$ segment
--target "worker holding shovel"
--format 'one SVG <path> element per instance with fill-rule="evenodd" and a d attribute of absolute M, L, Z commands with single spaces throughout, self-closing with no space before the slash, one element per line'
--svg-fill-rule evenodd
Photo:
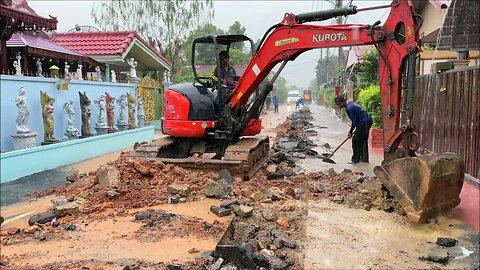
<path fill-rule="evenodd" d="M 352 142 L 353 154 L 351 160 L 347 163 L 351 164 L 355 164 L 361 162 L 369 163 L 368 142 L 369 131 L 372 125 L 372 118 L 361 106 L 354 102 L 347 103 L 343 96 L 339 96 L 335 98 L 335 103 L 339 109 L 345 108 L 347 114 L 351 121 L 351 126 L 350 130 L 348 134 L 348 138 L 352 138 Z"/>

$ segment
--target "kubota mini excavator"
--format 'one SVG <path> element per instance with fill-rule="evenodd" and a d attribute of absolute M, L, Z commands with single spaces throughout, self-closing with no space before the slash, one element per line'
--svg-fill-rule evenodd
<path fill-rule="evenodd" d="M 421 16 L 415 14 L 411 0 L 395 0 L 389 5 L 358 9 L 354 6 L 330 10 L 298 14 L 286 13 L 280 23 L 273 25 L 265 34 L 244 73 L 234 87 L 213 84 L 209 77 L 200 77 L 196 70 L 195 53 L 196 45 L 212 44 L 218 67 L 220 49 L 229 50 L 233 43 L 246 41 L 253 45 L 250 39 L 242 35 L 209 36 L 197 38 L 192 47 L 192 66 L 197 83 L 173 84 L 165 90 L 165 105 L 162 132 L 171 137 L 138 146 L 131 156 L 159 158 L 165 162 L 187 167 L 216 168 L 227 167 L 237 169 L 250 178 L 268 157 L 269 145 L 268 138 L 250 136 L 259 134 L 261 129 L 260 112 L 274 82 L 288 61 L 294 61 L 301 53 L 317 48 L 364 45 L 374 45 L 378 52 L 384 144 L 384 160 L 381 166 L 375 167 L 374 172 L 391 193 L 401 202 L 410 220 L 418 223 L 456 206 L 460 203 L 459 194 L 463 186 L 464 168 L 462 157 L 453 153 L 416 157 L 416 151 L 419 147 L 418 136 L 414 131 L 415 127 L 411 121 L 413 110 L 411 106 L 414 88 L 416 54 L 421 51 L 418 34 L 422 21 Z M 350 24 L 321 26 L 308 23 L 380 8 L 390 8 L 390 14 L 382 27 L 378 21 L 372 25 Z M 274 66 L 282 63 L 265 87 L 259 87 Z"/>

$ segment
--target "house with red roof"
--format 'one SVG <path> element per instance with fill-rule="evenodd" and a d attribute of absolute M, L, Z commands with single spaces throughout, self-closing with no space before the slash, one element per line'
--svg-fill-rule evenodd
<path fill-rule="evenodd" d="M 82 54 L 88 56 L 101 63 L 105 64 L 107 70 L 106 75 L 109 76 L 111 68 L 116 71 L 118 79 L 126 78 L 129 72 L 129 65 L 125 62 L 132 57 L 138 62 L 137 71 L 138 76 L 150 71 L 156 71 L 163 75 L 164 72 L 171 70 L 171 64 L 161 53 L 148 42 L 141 37 L 134 31 L 95 31 L 89 32 L 73 30 L 66 33 L 54 33 L 51 38 L 52 42 Z"/>
<path fill-rule="evenodd" d="M 466 16 L 460 15 L 465 13 L 462 9 L 469 5 L 475 6 L 475 1 L 465 0 L 427 0 L 423 1 L 413 1 L 416 13 L 420 14 L 424 20 L 419 32 L 422 46 L 424 49 L 420 56 L 420 65 L 419 70 L 420 75 L 433 73 L 442 69 L 448 68 L 448 69 L 465 66 L 474 66 L 480 64 L 480 37 L 480 29 L 478 26 L 478 20 L 471 16 L 478 16 L 477 12 L 473 10 L 468 10 L 473 14 Z M 467 22 L 468 18 L 473 18 L 471 22 Z"/>

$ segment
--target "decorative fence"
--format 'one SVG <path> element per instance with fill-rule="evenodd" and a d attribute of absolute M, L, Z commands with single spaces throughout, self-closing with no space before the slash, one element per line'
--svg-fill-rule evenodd
<path fill-rule="evenodd" d="M 161 83 L 149 77 L 145 76 L 139 82 L 136 88 L 136 92 L 137 98 L 142 96 L 144 103 L 145 120 L 149 122 L 155 119 L 160 119 L 159 112 L 163 112 L 163 100 L 159 97 L 162 96 L 163 98 L 163 94 L 161 92 L 163 88 Z"/>
<path fill-rule="evenodd" d="M 480 66 L 476 66 L 434 74 L 419 76 L 416 80 L 414 103 L 414 117 L 413 122 L 416 126 L 422 146 L 433 153 L 455 152 L 464 156 L 467 173 L 476 178 L 480 178 L 480 84 Z"/>

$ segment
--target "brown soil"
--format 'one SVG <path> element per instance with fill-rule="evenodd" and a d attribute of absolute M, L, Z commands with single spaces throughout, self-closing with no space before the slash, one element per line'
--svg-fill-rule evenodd
<path fill-rule="evenodd" d="M 87 176 L 72 184 L 62 187 L 57 187 L 47 191 L 35 193 L 38 197 L 51 194 L 64 195 L 69 199 L 74 200 L 80 197 L 87 200 L 88 203 L 83 211 L 85 213 L 99 212 L 114 206 L 118 208 L 122 207 L 126 209 L 157 205 L 158 204 L 167 203 L 168 197 L 167 186 L 175 182 L 181 183 L 189 185 L 192 191 L 187 198 L 187 201 L 193 201 L 203 198 L 203 189 L 208 181 L 217 178 L 217 173 L 213 172 L 207 173 L 196 171 L 187 170 L 170 164 L 166 165 L 159 161 L 153 161 L 128 157 L 126 153 L 122 153 L 118 159 L 111 164 L 117 168 L 121 173 L 121 185 L 118 191 L 121 194 L 114 200 L 108 199 L 107 192 L 112 189 L 101 185 L 97 181 L 96 172 L 90 172 Z"/>

